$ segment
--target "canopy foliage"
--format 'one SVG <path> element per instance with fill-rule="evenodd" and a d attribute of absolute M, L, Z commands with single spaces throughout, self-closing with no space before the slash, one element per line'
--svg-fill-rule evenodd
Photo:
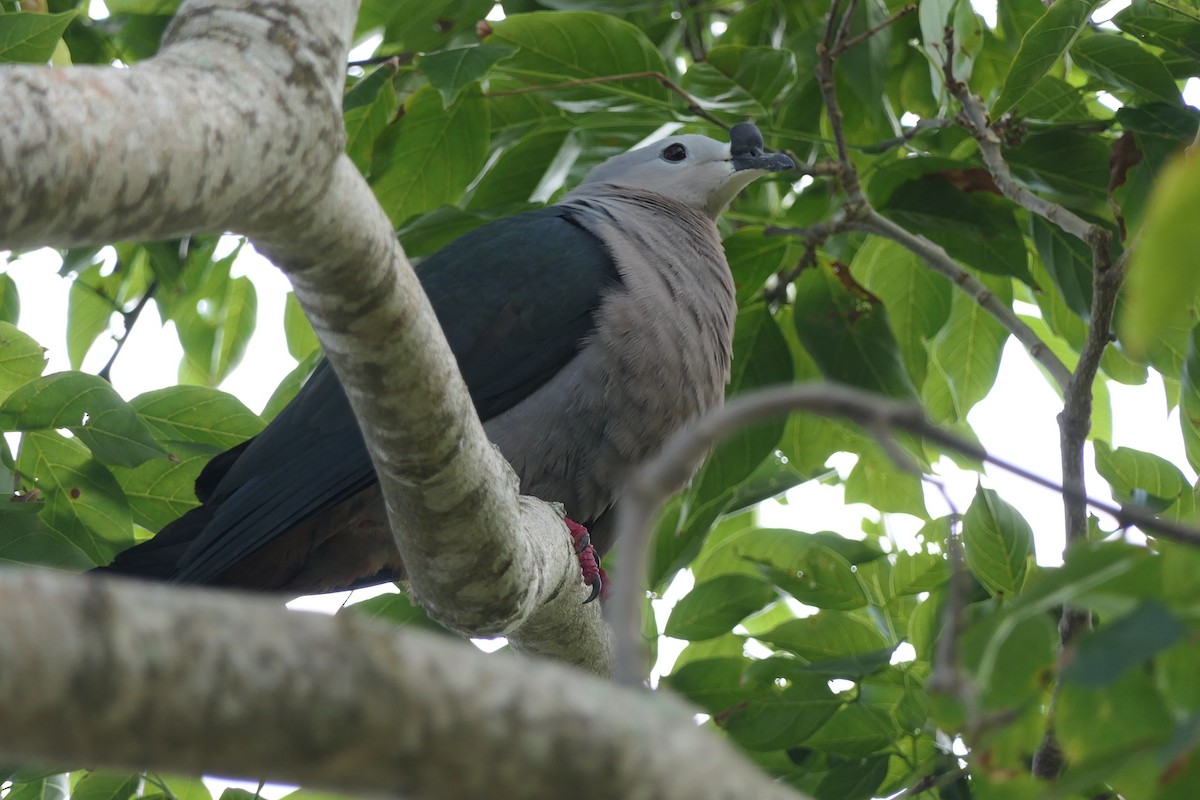
<path fill-rule="evenodd" d="M 1200 76 L 1200 12 L 1179 0 L 1136 0 L 1104 25 L 1090 21 L 1099 0 L 1002 0 L 992 27 L 964 0 L 923 0 L 912 14 L 897 0 L 851 2 L 843 39 L 829 38 L 827 2 L 660 2 L 656 0 L 504 0 L 505 19 L 486 22 L 493 0 L 364 0 L 359 37 L 379 36 L 374 62 L 352 69 L 344 100 L 347 147 L 415 260 L 479 224 L 551 201 L 599 162 L 666 128 L 723 136 L 722 126 L 753 118 L 773 149 L 789 150 L 812 174 L 800 180 L 765 179 L 747 189 L 721 222 L 740 302 L 730 397 L 776 383 L 831 380 L 922 403 L 932 421 L 972 438 L 968 412 L 991 392 L 1016 320 L 1047 355 L 1073 369 L 1080 358 L 1100 358 L 1088 420 L 1098 469 L 1117 499 L 1178 522 L 1196 522 L 1196 492 L 1188 475 L 1200 467 L 1200 337 L 1193 325 L 1200 278 L 1200 170 L 1180 155 L 1195 138 L 1200 115 L 1180 95 L 1186 81 Z M 773 774 L 822 800 L 892 796 L 1004 798 L 1120 796 L 1164 799 L 1200 796 L 1200 550 L 1162 538 L 1128 539 L 1093 517 L 1057 569 L 1037 565 L 1023 510 L 984 487 L 959 518 L 930 514 L 921 479 L 944 454 L 971 470 L 982 464 L 904 435 L 892 446 L 844 421 L 799 415 L 750 428 L 717 448 L 691 486 L 669 503 L 655 531 L 649 582 L 660 593 L 685 569 L 696 585 L 664 619 L 666 635 L 687 643 L 661 682 L 710 713 L 709 722 Z M 294 303 L 286 318 L 287 348 L 298 365 L 260 415 L 218 389 L 256 331 L 256 289 L 213 235 L 63 252 L 62 273 L 72 281 L 66 326 L 68 359 L 76 371 L 96 348 L 109 351 L 148 297 L 173 325 L 184 353 L 178 385 L 126 399 L 100 377 L 79 371 L 44 375 L 44 351 L 19 325 L 38 299 L 20 296 L 11 274 L 0 274 L 0 427 L 22 435 L 0 442 L 0 467 L 15 493 L 0 511 L 0 562 L 82 569 L 101 562 L 196 504 L 191 485 L 207 458 L 258 431 L 316 363 L 316 340 Z M 176 5 L 172 0 L 108 0 L 108 18 L 90 19 L 86 0 L 50 0 L 34 14 L 0 2 L 0 61 L 129 64 L 152 55 Z M 1112 443 L 1108 384 L 1142 384 L 1152 371 L 1164 379 L 1167 407 L 1178 407 L 1189 465 Z M 754 505 L 809 480 L 843 484 L 846 500 L 872 506 L 875 516 L 840 531 L 808 530 L 798 508 L 795 530 L 760 527 Z M 988 163 L 945 63 L 989 113 L 1008 177 Z M 66 790 L 76 799 L 125 800 L 138 788 L 136 776 L 77 772 Z M 1050 723 L 1068 765 L 1054 789 L 1029 774 Z M 1094 629 L 1079 634 L 1060 658 L 1057 624 L 1064 603 L 1093 614 Z M 14 780 L 7 800 L 43 797 L 57 780 L 32 771 L 0 771 Z M 412 624 L 420 614 L 399 595 L 347 608 Z M 145 792 L 173 799 L 207 797 L 197 781 L 153 778 Z M 1129 269 L 1111 330 L 1096 284 Z M 923 522 L 915 546 L 901 547 L 888 527 L 895 514 Z M 941 250 L 974 285 L 933 270 L 916 244 Z M 910 237 L 888 237 L 857 215 L 864 202 Z M 968 583 L 956 592 L 952 536 L 960 538 Z M 821 46 L 833 46 L 829 91 L 820 85 Z M 844 477 L 826 465 L 835 452 L 857 456 Z M 1063 227 L 1064 212 L 1090 227 L 1091 242 Z M 1087 355 L 1093 323 L 1108 348 Z M 1046 203 L 1010 200 L 1010 185 Z"/>

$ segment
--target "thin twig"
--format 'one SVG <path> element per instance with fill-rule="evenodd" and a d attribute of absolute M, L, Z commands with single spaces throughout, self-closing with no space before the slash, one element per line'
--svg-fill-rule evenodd
<path fill-rule="evenodd" d="M 973 301 L 990 314 L 1024 346 L 1030 356 L 1044 367 L 1061 390 L 1065 391 L 1071 378 L 1071 372 L 1040 338 L 1013 312 L 1012 308 L 995 296 L 987 287 L 953 259 L 944 248 L 921 235 L 913 234 L 864 203 L 851 212 L 847 207 L 844 219 L 826 224 L 835 232 L 847 229 L 856 229 L 891 239 L 922 258 L 930 268 L 944 276 L 966 293 Z M 771 227 L 764 231 L 765 235 L 798 235 L 807 238 L 812 228 L 793 228 Z"/>
<path fill-rule="evenodd" d="M 839 218 L 828 222 L 816 224 L 807 228 L 797 229 L 783 229 L 770 226 L 764 230 L 764 235 L 778 235 L 783 232 L 804 238 L 805 250 L 798 262 L 793 267 L 777 272 L 775 285 L 763 291 L 763 299 L 770 303 L 783 303 L 787 297 L 787 287 L 805 270 L 816 264 L 817 249 L 831 236 L 845 230 L 844 220 Z"/>
<path fill-rule="evenodd" d="M 696 99 L 660 71 L 644 71 L 623 74 L 576 79 L 557 83 L 523 87 L 517 89 L 489 92 L 484 96 L 491 97 L 509 96 L 578 87 L 588 85 L 640 79 L 653 79 L 686 101 L 688 111 L 727 131 L 731 126 L 727 123 L 713 116 L 703 109 Z"/>
<path fill-rule="evenodd" d="M 964 613 L 969 601 L 971 583 L 965 563 L 960 535 L 960 523 L 957 515 L 950 519 L 947 534 L 947 553 L 952 572 L 949 584 L 949 590 L 942 613 L 942 628 L 937 640 L 933 661 L 933 671 L 928 684 L 930 691 L 947 694 L 960 702 L 973 726 L 979 715 L 978 695 L 971 680 L 962 670 L 957 657 L 959 637 L 964 627 Z"/>
<path fill-rule="evenodd" d="M 1049 221 L 1093 247 L 1096 227 L 1079 216 L 1060 205 L 1044 200 L 1017 182 L 1002 154 L 1002 140 L 994 125 L 989 122 L 987 113 L 980 99 L 971 93 L 966 83 L 955 79 L 952 67 L 954 50 L 953 29 L 948 27 L 945 42 L 946 50 L 942 73 L 949 91 L 959 102 L 962 108 L 957 121 L 976 141 L 986 168 L 1005 197 Z"/>
<path fill-rule="evenodd" d="M 843 39 L 854 9 L 855 1 L 851 0 L 850 6 L 839 21 L 840 0 L 834 0 L 831 5 L 823 41 L 817 47 L 816 77 L 826 109 L 841 169 L 838 176 L 850 207 L 857 207 L 866 202 L 856 169 L 850 158 L 843 127 L 843 115 L 837 97 L 833 73 L 833 67 L 836 57 L 835 52 Z"/>
<path fill-rule="evenodd" d="M 708 413 L 672 437 L 657 456 L 643 465 L 629 483 L 617 509 L 617 527 L 624 539 L 618 554 L 618 569 L 628 582 L 625 590 L 615 593 L 607 608 L 614 634 L 616 680 L 632 684 L 642 683 L 645 669 L 641 647 L 640 601 L 647 563 L 652 523 L 666 499 L 693 474 L 695 467 L 715 445 L 748 425 L 794 411 L 847 419 L 874 432 L 904 430 L 922 437 L 931 443 L 987 463 L 1068 497 L 1071 489 L 986 452 L 981 446 L 930 423 L 920 405 L 895 400 L 841 384 L 809 384 L 774 387 L 744 395 Z M 1162 519 L 1138 507 L 1120 507 L 1084 496 L 1080 499 L 1092 507 L 1111 515 L 1124 525 L 1133 525 L 1163 538 L 1200 547 L 1200 530 Z"/>
<path fill-rule="evenodd" d="M 145 307 L 156 291 L 159 285 L 156 278 L 148 286 L 146 290 L 133 309 L 127 312 L 122 312 L 124 330 L 121 336 L 117 339 L 115 349 L 105 365 L 98 373 L 99 377 L 111 383 L 111 371 L 116 361 L 132 332 L 133 327 L 136 323 Z"/>
<path fill-rule="evenodd" d="M 942 247 L 922 236 L 913 234 L 885 217 L 871 206 L 863 193 L 857 171 L 850 159 L 842 124 L 843 116 L 839 106 L 832 72 L 838 45 L 844 38 L 854 6 L 853 1 L 839 21 L 840 0 L 833 0 L 823 42 L 818 45 L 816 72 L 838 154 L 839 177 L 848 200 L 842 211 L 845 219 L 840 224 L 845 228 L 853 228 L 883 236 L 897 242 L 922 258 L 933 269 L 949 279 L 989 313 L 1024 346 L 1031 356 L 1046 369 L 1060 389 L 1065 391 L 1072 374 L 1043 341 L 982 283 L 951 258 Z M 772 229 L 775 234 L 787 229 Z"/>
<path fill-rule="evenodd" d="M 889 800 L 907 800 L 907 798 L 917 796 L 935 789 L 947 786 L 956 781 L 964 779 L 968 773 L 966 766 L 938 774 L 930 774 L 925 776 L 912 786 L 890 797 Z"/>
<path fill-rule="evenodd" d="M 906 145 L 922 133 L 928 130 L 938 130 L 955 125 L 955 120 L 941 117 L 922 119 L 905 130 L 901 135 L 869 145 L 858 146 L 857 149 L 867 154 L 882 154 L 894 148 Z"/>
<path fill-rule="evenodd" d="M 352 61 L 347 63 L 347 67 L 363 67 L 394 62 L 394 67 L 406 66 L 414 61 L 416 54 L 412 52 L 403 52 L 401 53 L 375 56 L 360 60 Z"/>
<path fill-rule="evenodd" d="M 903 17 L 917 10 L 917 5 L 909 4 L 895 12 L 883 21 L 860 34 L 840 42 L 831 55 L 836 58 L 846 51 L 856 46 Z"/>
<path fill-rule="evenodd" d="M 683 18 L 683 42 L 694 62 L 698 63 L 704 61 L 706 57 L 703 41 L 703 28 L 702 21 L 696 11 L 697 0 L 689 0 L 680 6 L 679 12 Z"/>

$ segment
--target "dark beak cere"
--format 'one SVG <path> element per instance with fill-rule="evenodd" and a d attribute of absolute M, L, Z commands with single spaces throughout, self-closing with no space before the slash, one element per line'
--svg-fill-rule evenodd
<path fill-rule="evenodd" d="M 775 172 L 797 168 L 795 162 L 785 153 L 765 153 L 762 134 L 754 124 L 747 122 L 735 124 L 730 131 L 731 158 L 735 171 L 756 170 Z"/>

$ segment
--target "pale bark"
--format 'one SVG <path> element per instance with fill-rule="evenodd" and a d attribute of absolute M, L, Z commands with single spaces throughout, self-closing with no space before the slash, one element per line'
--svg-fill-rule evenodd
<path fill-rule="evenodd" d="M 719 738 L 693 723 L 690 712 L 667 695 L 619 687 L 551 662 L 498 654 L 486 657 L 465 643 L 421 631 L 399 629 L 344 615 L 335 617 L 289 612 L 260 597 L 33 571 L 5 571 L 0 574 L 0 747 L 4 761 L 141 768 L 265 779 L 366 795 L 438 798 L 701 800 L 708 798 L 796 799 L 801 796 L 776 784 Z"/>
<path fill-rule="evenodd" d="M 610 669 L 609 637 L 597 607 L 580 605 L 586 594 L 565 526 L 547 505 L 530 499 L 519 503 L 515 475 L 486 439 L 435 317 L 380 207 L 343 152 L 341 105 L 345 58 L 358 4 L 303 0 L 263 3 L 205 0 L 183 4 L 157 56 L 130 69 L 17 67 L 5 69 L 0 157 L 0 247 L 62 246 L 229 230 L 246 234 L 288 274 L 364 429 L 414 591 L 435 619 L 469 636 L 508 635 L 516 647 L 605 673 Z"/>

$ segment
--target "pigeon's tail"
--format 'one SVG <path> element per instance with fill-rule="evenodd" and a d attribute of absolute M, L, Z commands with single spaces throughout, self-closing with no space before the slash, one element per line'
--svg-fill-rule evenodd
<path fill-rule="evenodd" d="M 214 506 L 202 505 L 188 511 L 184 515 L 167 525 L 154 537 L 119 553 L 109 565 L 97 567 L 90 571 L 112 575 L 122 575 L 150 580 L 171 581 L 175 579 L 184 553 L 210 522 L 214 512 Z"/>

